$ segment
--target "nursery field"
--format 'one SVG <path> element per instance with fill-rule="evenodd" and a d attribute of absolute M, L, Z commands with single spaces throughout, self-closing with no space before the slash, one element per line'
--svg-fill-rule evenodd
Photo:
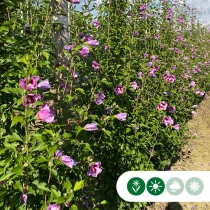
<path fill-rule="evenodd" d="M 0 172 L 0 209 L 12 210 L 132 210 L 164 208 L 169 204 L 161 203 L 151 204 L 146 202 L 134 203 L 126 202 L 119 197 L 116 190 L 116 183 L 120 175 L 128 171 L 203 170 L 210 170 L 210 151 L 208 146 L 210 138 L 210 98 L 208 94 L 210 90 L 210 28 L 200 23 L 194 12 L 184 1 L 170 0 L 104 0 L 100 4 L 90 0 L 41 0 L 15 1 L 6 0 L 0 3 Z M 207 203 L 194 204 L 190 203 L 173 204 L 169 208 L 198 209 L 210 208 Z M 76 6 L 82 3 L 81 9 L 76 11 Z"/>

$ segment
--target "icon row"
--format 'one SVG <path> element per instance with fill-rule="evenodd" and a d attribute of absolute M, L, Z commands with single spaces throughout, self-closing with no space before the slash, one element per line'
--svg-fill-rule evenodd
<path fill-rule="evenodd" d="M 146 189 L 152 195 L 157 196 L 163 193 L 165 189 L 166 189 L 169 194 L 176 196 L 176 195 L 180 195 L 184 190 L 184 183 L 180 178 L 176 177 L 171 178 L 167 181 L 166 186 L 162 179 L 158 177 L 154 177 L 148 180 L 147 185 L 141 178 L 137 177 L 133 177 L 128 181 L 127 185 L 127 189 L 129 193 L 135 196 L 141 195 L 145 190 Z M 198 195 L 203 191 L 204 187 L 202 180 L 196 177 L 192 177 L 186 182 L 185 187 L 186 191 L 191 195 L 195 195 L 194 196 Z"/>

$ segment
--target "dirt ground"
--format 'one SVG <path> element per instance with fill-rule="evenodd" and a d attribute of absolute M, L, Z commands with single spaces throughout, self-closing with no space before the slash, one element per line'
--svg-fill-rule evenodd
<path fill-rule="evenodd" d="M 210 171 L 210 93 L 208 93 L 206 97 L 195 111 L 197 112 L 193 117 L 193 119 L 189 121 L 188 125 L 190 129 L 191 135 L 192 137 L 188 140 L 188 144 L 182 150 L 180 159 L 172 165 L 171 170 L 180 171 Z M 192 202 L 186 203 L 188 202 L 172 203 L 165 203 L 157 202 L 146 209 L 149 210 L 205 210 L 210 210 L 210 203 Z"/>

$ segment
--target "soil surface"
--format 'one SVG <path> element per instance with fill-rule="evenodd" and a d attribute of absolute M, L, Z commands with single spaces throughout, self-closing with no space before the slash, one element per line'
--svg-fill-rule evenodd
<path fill-rule="evenodd" d="M 206 97 L 200 104 L 196 110 L 196 114 L 192 117 L 194 118 L 188 122 L 188 124 L 191 134 L 191 138 L 188 139 L 188 145 L 185 145 L 180 155 L 180 159 L 172 165 L 170 170 L 179 171 L 210 171 L 210 93 L 208 93 Z M 169 203 L 157 202 L 146 209 L 149 210 L 205 210 L 210 210 L 210 203 L 192 202 Z"/>

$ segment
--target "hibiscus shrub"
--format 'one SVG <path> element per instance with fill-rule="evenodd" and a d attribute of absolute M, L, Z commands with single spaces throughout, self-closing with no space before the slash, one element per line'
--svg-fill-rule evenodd
<path fill-rule="evenodd" d="M 0 207 L 4 209 L 43 209 L 52 210 L 69 209 L 73 210 L 82 209 L 139 209 L 147 203 L 128 203 L 121 200 L 116 191 L 116 183 L 119 176 L 126 171 L 139 170 L 166 170 L 185 142 L 186 122 L 190 119 L 209 88 L 209 44 L 210 40 L 209 29 L 199 24 L 186 5 L 163 0 L 158 3 L 154 1 L 111 1 L 105 0 L 96 7 L 88 0 L 79 12 L 74 8 L 79 1 L 69 1 L 70 39 L 66 43 L 60 56 L 67 62 L 56 65 L 57 51 L 53 38 L 62 27 L 60 23 L 52 23 L 52 17 L 60 12 L 57 1 L 44 1 L 13 2 L 9 1 L 2 3 L 0 32 L 1 54 L 0 65 L 1 69 L 0 92 L 0 139 L 0 182 L 1 186 L 0 197 Z M 89 13 L 95 8 L 97 9 L 97 16 Z"/>

